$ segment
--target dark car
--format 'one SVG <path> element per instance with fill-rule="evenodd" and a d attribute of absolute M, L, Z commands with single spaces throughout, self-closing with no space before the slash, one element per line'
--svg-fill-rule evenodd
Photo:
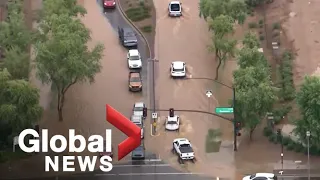
<path fill-rule="evenodd" d="M 116 7 L 116 3 L 115 0 L 103 0 L 103 8 L 106 9 L 114 9 Z"/>
<path fill-rule="evenodd" d="M 132 151 L 132 156 L 131 154 L 132 160 L 141 160 L 145 159 L 145 148 L 143 143 L 141 143 L 141 145 Z"/>
<path fill-rule="evenodd" d="M 137 45 L 137 40 L 136 33 L 130 28 L 124 28 L 118 27 L 118 32 L 119 38 L 123 46 L 128 47 L 136 47 Z"/>

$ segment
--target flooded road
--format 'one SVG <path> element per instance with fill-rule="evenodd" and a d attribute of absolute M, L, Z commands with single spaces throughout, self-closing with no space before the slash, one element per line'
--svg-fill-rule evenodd
<path fill-rule="evenodd" d="M 229 106 L 228 101 L 232 96 L 232 91 L 226 87 L 220 86 L 210 81 L 202 80 L 175 80 L 171 79 L 169 70 L 171 62 L 176 61 L 184 61 L 187 65 L 188 77 L 201 78 L 214 78 L 215 73 L 216 63 L 213 54 L 208 52 L 208 46 L 210 43 L 210 35 L 205 21 L 199 17 L 198 5 L 198 1 L 191 1 L 181 0 L 183 8 L 183 16 L 179 18 L 170 18 L 167 14 L 168 3 L 171 1 L 154 1 L 157 13 L 157 23 L 155 43 L 155 51 L 156 59 L 158 59 L 156 75 L 156 97 L 159 109 L 167 109 L 171 108 L 182 109 L 190 109 L 214 112 L 214 108 L 218 106 L 224 107 Z M 163 126 L 164 119 L 168 115 L 167 112 L 161 112 L 159 122 L 160 126 L 159 135 L 152 138 L 152 142 L 149 143 L 150 148 L 159 153 L 161 158 L 169 162 L 178 168 L 193 172 L 201 172 L 210 175 L 233 179 L 241 179 L 244 174 L 259 172 L 272 172 L 273 169 L 278 169 L 280 164 L 280 146 L 268 142 L 266 138 L 262 136 L 262 130 L 257 130 L 255 140 L 249 144 L 244 133 L 239 142 L 239 152 L 233 153 L 233 125 L 225 120 L 215 117 L 197 113 L 176 113 L 181 116 L 182 128 L 182 132 L 178 133 L 174 132 L 165 132 Z M 196 156 L 198 160 L 196 164 L 189 164 L 181 166 L 177 162 L 177 157 L 170 152 L 172 144 L 172 140 L 178 137 L 187 137 L 195 148 Z M 216 129 L 220 129 L 222 132 L 220 151 L 215 153 L 205 153 L 205 137 L 209 128 Z M 222 66 L 220 74 L 219 81 L 232 86 L 232 71 L 236 69 L 236 61 L 228 61 Z M 294 161 L 303 161 L 299 168 L 302 168 L 306 161 L 306 155 L 285 151 L 285 157 L 284 168 L 298 168 Z M 205 94 L 206 90 L 212 90 L 214 96 L 209 99 Z"/>

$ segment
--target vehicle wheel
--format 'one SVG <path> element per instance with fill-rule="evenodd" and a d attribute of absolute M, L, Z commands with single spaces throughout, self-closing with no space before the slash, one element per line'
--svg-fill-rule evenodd
<path fill-rule="evenodd" d="M 173 145 L 171 152 L 174 154 L 176 153 Z"/>
<path fill-rule="evenodd" d="M 191 163 L 196 163 L 196 159 L 195 158 L 191 160 L 193 162 Z"/>

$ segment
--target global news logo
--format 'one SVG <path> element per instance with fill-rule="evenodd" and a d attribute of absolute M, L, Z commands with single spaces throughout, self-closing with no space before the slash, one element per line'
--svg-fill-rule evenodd
<path fill-rule="evenodd" d="M 18 135 L 18 144 L 21 150 L 27 153 L 40 152 L 47 152 L 52 151 L 56 153 L 60 153 L 65 152 L 68 148 L 68 152 L 73 153 L 80 153 L 86 150 L 92 153 L 112 153 L 112 129 L 106 129 L 104 137 L 100 135 L 92 135 L 87 139 L 81 135 L 76 135 L 74 129 L 70 129 L 68 132 L 68 138 L 61 135 L 54 135 L 49 139 L 48 133 L 49 135 L 48 129 L 42 129 L 41 133 L 33 129 L 25 129 Z M 45 156 L 45 172 L 53 171 L 74 172 L 75 170 L 75 162 L 78 162 L 80 171 L 94 171 L 97 163 L 100 163 L 99 167 L 102 172 L 109 172 L 113 169 L 112 158 L 110 155 L 94 156 L 71 156 L 62 156 L 60 159 L 59 156 Z M 124 140 L 118 146 L 118 160 L 120 160 L 140 145 L 141 141 L 141 129 L 128 119 L 109 105 L 106 105 L 106 120 L 129 137 Z M 25 143 L 25 138 L 30 135 L 36 138 L 30 139 L 28 141 L 29 147 Z M 59 142 L 59 147 L 57 146 L 57 142 Z M 75 143 L 79 141 L 79 145 Z"/>

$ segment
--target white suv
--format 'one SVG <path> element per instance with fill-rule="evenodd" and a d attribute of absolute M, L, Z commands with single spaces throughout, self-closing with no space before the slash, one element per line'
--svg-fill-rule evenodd
<path fill-rule="evenodd" d="M 171 1 L 169 4 L 168 11 L 169 9 L 169 16 L 176 17 L 182 16 L 182 5 L 180 4 L 183 4 L 178 1 Z"/>
<path fill-rule="evenodd" d="M 138 50 L 136 49 L 133 49 L 129 50 L 129 51 L 127 55 L 128 65 L 130 69 L 140 69 L 142 67 L 142 63 L 141 56 Z"/>
<path fill-rule="evenodd" d="M 186 66 L 185 62 L 177 61 L 173 62 L 172 62 L 170 70 L 171 72 L 171 76 L 174 77 L 185 77 L 186 75 Z"/>

